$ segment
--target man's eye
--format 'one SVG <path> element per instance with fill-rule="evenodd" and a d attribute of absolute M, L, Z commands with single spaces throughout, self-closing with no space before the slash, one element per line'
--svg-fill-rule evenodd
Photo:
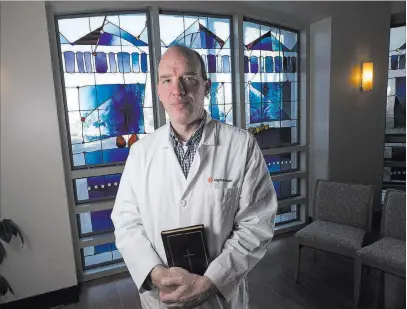
<path fill-rule="evenodd" d="M 188 82 L 194 82 L 197 80 L 193 77 L 185 77 L 184 80 Z"/>
<path fill-rule="evenodd" d="M 162 84 L 166 84 L 170 82 L 170 80 L 168 79 L 166 79 L 162 81 Z"/>

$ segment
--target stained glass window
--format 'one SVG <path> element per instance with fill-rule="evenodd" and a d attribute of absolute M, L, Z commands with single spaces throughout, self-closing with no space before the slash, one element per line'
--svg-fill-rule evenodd
<path fill-rule="evenodd" d="M 389 69 L 388 74 L 387 102 L 386 121 L 386 134 L 405 134 L 406 122 L 406 70 L 405 66 L 406 46 L 406 26 L 391 28 L 390 35 Z"/>
<path fill-rule="evenodd" d="M 405 65 L 406 47 L 406 26 L 398 26 L 390 28 L 390 40 L 389 47 L 388 70 L 387 102 L 386 111 L 386 130 L 384 150 L 383 185 L 384 194 L 389 189 L 405 190 L 406 172 L 405 156 L 406 152 L 405 140 L 406 126 L 406 69 Z"/>
<path fill-rule="evenodd" d="M 63 70 L 64 88 L 69 126 L 69 137 L 72 155 L 73 167 L 80 167 L 121 162 L 126 160 L 130 145 L 155 129 L 151 89 L 149 50 L 149 39 L 147 25 L 147 18 L 145 12 L 136 14 L 110 15 L 62 19 L 58 20 L 60 55 Z"/>
<path fill-rule="evenodd" d="M 278 201 L 279 200 L 281 200 L 298 196 L 300 194 L 299 187 L 299 180 L 300 179 L 296 178 L 294 179 L 279 181 L 273 181 L 273 183 L 276 193 Z"/>
<path fill-rule="evenodd" d="M 255 135 L 261 148 L 266 148 L 291 145 L 298 143 L 298 47 L 297 43 L 298 36 L 297 32 L 286 30 L 249 21 L 245 21 L 243 25 L 244 52 L 245 91 L 246 113 L 246 128 Z"/>
<path fill-rule="evenodd" d="M 84 269 L 87 269 L 101 266 L 119 262 L 124 260 L 123 259 L 120 253 L 117 249 L 114 242 L 110 243 L 93 246 L 86 247 L 81 250 L 82 254 Z"/>
<path fill-rule="evenodd" d="M 76 202 L 79 203 L 88 202 L 106 199 L 113 198 L 116 196 L 120 182 L 121 174 L 112 174 L 108 175 L 89 177 L 85 178 L 75 179 L 75 188 Z"/>
<path fill-rule="evenodd" d="M 284 172 L 294 171 L 298 169 L 297 160 L 298 162 L 298 154 L 299 153 L 296 152 L 292 153 L 288 153 L 273 155 L 265 155 L 264 158 L 270 174 L 276 174 Z"/>
<path fill-rule="evenodd" d="M 224 18 L 201 16 L 178 15 L 160 14 L 160 23 L 161 49 L 162 54 L 170 47 L 174 45 L 181 45 L 186 46 L 195 50 L 203 57 L 208 75 L 211 80 L 210 97 L 205 99 L 205 109 L 210 113 L 213 118 L 229 124 L 234 124 L 233 107 L 231 45 L 230 41 L 231 27 L 230 19 Z"/>
<path fill-rule="evenodd" d="M 277 216 L 276 214 L 275 224 L 276 226 L 280 225 L 285 224 L 299 220 L 299 205 L 291 205 L 293 206 L 282 207 L 277 210 Z"/>
<path fill-rule="evenodd" d="M 90 236 L 91 235 L 109 232 L 113 231 L 114 227 L 111 219 L 111 215 L 112 209 L 103 210 L 83 213 L 76 215 L 78 216 L 80 237 Z"/>

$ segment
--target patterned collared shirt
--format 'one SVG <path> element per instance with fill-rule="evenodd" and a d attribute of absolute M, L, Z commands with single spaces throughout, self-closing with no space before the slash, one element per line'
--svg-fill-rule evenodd
<path fill-rule="evenodd" d="M 201 140 L 203 132 L 205 121 L 205 116 L 201 121 L 198 127 L 189 140 L 184 145 L 177 137 L 171 124 L 170 127 L 170 134 L 173 145 L 174 146 L 174 150 L 184 174 L 185 178 L 187 178 L 188 174 L 194 158 L 197 149 Z M 186 152 L 184 149 L 185 146 L 187 147 Z"/>

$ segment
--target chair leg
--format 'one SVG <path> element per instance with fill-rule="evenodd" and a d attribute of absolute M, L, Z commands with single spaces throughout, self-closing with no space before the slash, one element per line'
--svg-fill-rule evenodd
<path fill-rule="evenodd" d="M 360 303 L 360 298 L 362 282 L 363 266 L 361 260 L 356 257 L 355 256 L 354 263 L 354 301 L 355 307 L 358 307 Z"/>
<path fill-rule="evenodd" d="M 298 242 L 295 247 L 295 263 L 294 267 L 295 265 L 294 271 L 295 269 L 294 277 L 296 282 L 298 283 L 299 272 L 300 266 L 300 257 L 302 245 Z"/>
<path fill-rule="evenodd" d="M 386 275 L 384 271 L 380 270 L 379 281 L 379 299 L 378 297 L 379 308 L 385 308 L 386 304 L 386 282 Z"/>

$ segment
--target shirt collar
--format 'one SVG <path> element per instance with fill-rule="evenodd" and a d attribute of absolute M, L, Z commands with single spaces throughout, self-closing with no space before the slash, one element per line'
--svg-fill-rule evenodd
<path fill-rule="evenodd" d="M 186 143 L 186 145 L 197 145 L 200 141 L 202 137 L 202 132 L 203 134 L 204 127 L 206 120 L 206 112 L 203 118 L 202 118 L 200 123 L 198 127 L 190 138 Z M 182 144 L 181 142 L 176 135 L 172 125 L 170 124 L 170 134 L 171 140 L 177 144 Z"/>

